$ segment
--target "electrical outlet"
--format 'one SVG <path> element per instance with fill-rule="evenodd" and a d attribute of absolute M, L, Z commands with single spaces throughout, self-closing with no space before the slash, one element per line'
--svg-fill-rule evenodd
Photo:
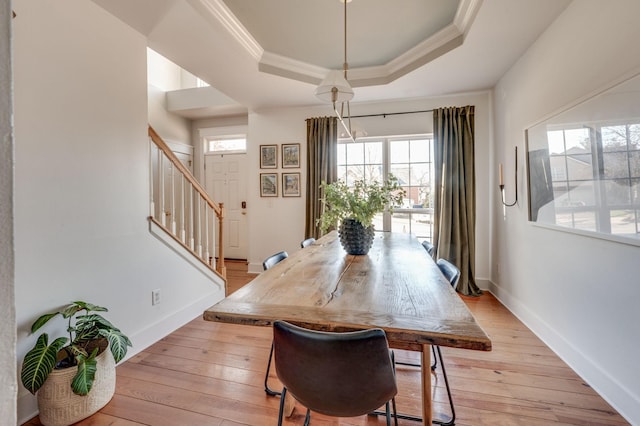
<path fill-rule="evenodd" d="M 152 305 L 156 305 L 160 303 L 160 289 L 157 289 L 152 291 Z"/>

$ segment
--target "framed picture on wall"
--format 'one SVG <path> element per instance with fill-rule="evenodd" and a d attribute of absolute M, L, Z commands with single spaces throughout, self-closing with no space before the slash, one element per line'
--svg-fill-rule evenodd
<path fill-rule="evenodd" d="M 277 145 L 260 145 L 260 169 L 266 169 L 277 168 Z"/>
<path fill-rule="evenodd" d="M 260 173 L 260 197 L 278 197 L 278 173 Z"/>
<path fill-rule="evenodd" d="M 282 197 L 300 197 L 300 173 L 282 173 Z"/>
<path fill-rule="evenodd" d="M 296 168 L 300 167 L 300 143 L 294 144 L 282 144 L 282 168 Z"/>

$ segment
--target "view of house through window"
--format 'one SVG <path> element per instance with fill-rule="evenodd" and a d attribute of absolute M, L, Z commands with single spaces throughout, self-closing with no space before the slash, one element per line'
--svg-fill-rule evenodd
<path fill-rule="evenodd" d="M 377 215 L 374 221 L 375 230 L 412 233 L 421 240 L 431 240 L 433 221 L 433 201 L 432 197 L 433 167 L 433 141 L 431 135 L 415 135 L 417 136 L 378 138 L 373 137 L 359 138 L 354 142 L 350 140 L 339 140 L 338 149 L 338 177 L 351 186 L 357 180 L 384 181 L 390 173 L 396 176 L 406 193 L 401 207 L 394 209 L 393 215 L 386 213 Z"/>
<path fill-rule="evenodd" d="M 637 237 L 640 231 L 640 123 L 604 123 L 576 128 L 564 128 L 548 130 L 547 135 L 553 192 L 555 203 L 555 223 L 564 226 L 598 232 Z"/>

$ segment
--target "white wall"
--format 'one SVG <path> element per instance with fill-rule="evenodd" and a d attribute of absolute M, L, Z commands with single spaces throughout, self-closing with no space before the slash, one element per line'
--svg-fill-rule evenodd
<path fill-rule="evenodd" d="M 640 288 L 638 284 L 640 247 L 632 246 L 534 226 L 527 222 L 526 192 L 517 206 L 507 209 L 504 219 L 497 199 L 492 200 L 497 209 L 494 216 L 495 240 L 492 247 L 496 261 L 492 264 L 493 292 L 554 350 L 633 424 L 640 424 L 640 370 L 636 364 L 640 343 L 638 336 Z M 624 0 L 604 3 L 598 0 L 582 0 L 573 2 L 502 79 L 495 89 L 495 130 L 496 148 L 494 162 L 505 162 L 505 176 L 513 172 L 513 149 L 517 145 L 521 154 L 520 161 L 524 161 L 524 129 L 548 115 L 597 90 L 635 69 L 640 70 L 640 26 L 636 25 L 640 12 L 640 1 Z M 524 186 L 525 178 L 521 167 L 518 181 Z"/>
<path fill-rule="evenodd" d="M 108 317 L 130 337 L 134 345 L 129 354 L 134 354 L 186 322 L 223 297 L 223 289 L 213 284 L 200 272 L 150 234 L 148 222 L 148 171 L 146 39 L 91 2 L 79 0 L 43 0 L 36 2 L 21 2 L 15 6 L 20 19 L 14 20 L 15 136 L 16 145 L 15 176 L 15 300 L 18 339 L 17 358 L 20 364 L 25 353 L 34 342 L 34 336 L 28 336 L 28 327 L 41 314 L 78 298 L 109 307 Z M 18 420 L 23 421 L 35 411 L 35 399 L 21 387 L 18 403 Z M 161 304 L 151 307 L 151 290 L 161 288 Z M 47 329 L 56 335 L 65 331 L 62 323 Z"/>
<path fill-rule="evenodd" d="M 3 342 L 0 354 L 0 411 L 2 418 L 0 422 L 12 425 L 16 423 L 16 403 L 17 387 L 15 351 L 16 345 L 15 309 L 14 304 L 14 250 L 13 227 L 13 152 L 12 115 L 11 45 L 10 41 L 11 17 L 11 6 L 9 0 L 0 0 L 0 93 L 4 94 L 0 98 L 0 313 L 0 341 Z"/>
<path fill-rule="evenodd" d="M 301 173 L 302 187 L 306 187 L 306 118 L 331 115 L 331 107 L 278 109 L 249 113 L 248 164 L 253 165 L 249 178 L 248 199 L 248 212 L 249 232 L 251 243 L 249 249 L 249 271 L 256 273 L 262 272 L 262 260 L 281 249 L 290 252 L 298 251 L 300 242 L 304 237 L 305 200 L 304 195 L 299 198 L 260 198 L 259 193 L 259 146 L 266 144 L 301 143 L 301 168 L 269 170 L 277 172 L 280 180 L 282 171 Z M 490 275 L 489 261 L 490 205 L 487 201 L 491 190 L 489 186 L 490 136 L 490 98 L 488 92 L 439 98 L 406 100 L 399 102 L 352 104 L 351 109 L 353 115 L 425 110 L 441 107 L 475 105 L 476 141 L 476 168 L 478 209 L 477 216 L 477 231 L 476 276 L 481 286 L 487 283 Z M 357 119 L 371 136 L 424 133 L 432 133 L 432 114 L 412 114 L 407 115 Z"/>
<path fill-rule="evenodd" d="M 147 49 L 148 115 L 148 122 L 161 137 L 166 141 L 178 142 L 187 145 L 191 145 L 191 139 L 190 135 L 191 125 L 191 121 L 172 113 L 167 110 L 167 99 L 166 92 L 172 90 L 179 90 L 182 86 L 182 75 L 185 74 L 176 64 L 170 61 L 151 49 Z"/>

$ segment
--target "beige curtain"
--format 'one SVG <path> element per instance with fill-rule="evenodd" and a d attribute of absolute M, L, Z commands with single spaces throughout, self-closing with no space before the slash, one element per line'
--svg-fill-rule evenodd
<path fill-rule="evenodd" d="M 435 166 L 434 231 L 434 242 L 437 257 L 449 260 L 460 269 L 461 275 L 456 290 L 463 294 L 475 296 L 482 294 L 475 282 L 474 272 L 475 252 L 475 179 L 474 152 L 474 106 L 435 109 L 433 113 Z"/>
<path fill-rule="evenodd" d="M 323 181 L 331 183 L 337 180 L 337 117 L 332 117 L 307 118 L 307 177 L 306 200 L 305 238 L 320 238 L 319 228 L 316 223 L 322 212 L 320 185 Z"/>

